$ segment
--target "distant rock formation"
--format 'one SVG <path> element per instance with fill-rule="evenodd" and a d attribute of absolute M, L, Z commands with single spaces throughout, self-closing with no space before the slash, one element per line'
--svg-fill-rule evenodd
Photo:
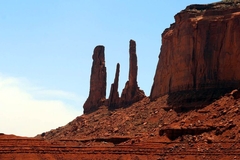
<path fill-rule="evenodd" d="M 110 99 L 106 99 L 106 69 L 105 65 L 104 46 L 98 46 L 94 49 L 92 69 L 90 79 L 90 89 L 89 96 L 86 101 L 83 107 L 84 107 L 84 113 L 87 114 L 97 110 L 100 106 L 104 105 L 108 106 L 109 109 L 112 110 L 117 108 L 126 107 L 146 97 L 143 91 L 139 89 L 137 81 L 137 75 L 138 69 L 137 62 L 136 49 L 136 45 L 135 41 L 131 40 L 130 41 L 130 46 L 129 51 L 130 57 L 129 80 L 127 81 L 120 98 L 119 96 L 118 89 L 119 76 L 120 68 L 120 64 L 118 63 L 116 67 L 116 70 L 114 82 L 111 86 L 109 98 Z"/>
<path fill-rule="evenodd" d="M 175 17 L 175 23 L 163 32 L 162 37 L 162 45 L 153 85 L 152 88 L 150 98 L 153 100 L 163 95 L 167 94 L 171 95 L 169 101 L 183 101 L 188 102 L 201 100 L 205 100 L 208 98 L 214 98 L 231 90 L 240 87 L 240 20 L 240 5 L 234 5 L 231 3 L 218 2 L 220 3 L 205 5 L 191 5 L 179 13 Z"/>
<path fill-rule="evenodd" d="M 137 63 L 136 46 L 136 42 L 132 40 L 130 40 L 129 51 L 130 58 L 129 61 L 129 78 L 125 85 L 125 87 L 122 92 L 121 97 L 121 106 L 127 106 L 144 98 L 145 96 L 144 92 L 143 91 L 139 89 L 137 81 L 137 76 L 138 68 Z"/>
<path fill-rule="evenodd" d="M 96 48 L 95 46 L 94 52 L 92 58 L 93 60 L 91 73 L 90 80 L 90 89 L 89 96 L 86 101 L 83 107 L 84 109 L 84 113 L 88 114 L 96 110 L 103 104 L 104 104 L 106 96 L 106 74 L 107 76 L 106 70 L 105 63 L 104 46 L 97 46 Z"/>
<path fill-rule="evenodd" d="M 115 109 L 119 107 L 119 98 L 118 87 L 119 79 L 120 65 L 121 64 L 117 63 L 115 77 L 114 82 L 111 86 L 110 93 L 108 101 L 109 101 L 109 109 Z"/>

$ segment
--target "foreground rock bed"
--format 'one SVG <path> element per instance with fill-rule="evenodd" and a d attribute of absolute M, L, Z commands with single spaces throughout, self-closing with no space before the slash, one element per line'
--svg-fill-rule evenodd
<path fill-rule="evenodd" d="M 240 143 L 236 142 L 219 142 L 195 142 L 177 141 L 173 142 L 161 141 L 153 141 L 139 142 L 127 141 L 116 145 L 116 144 L 103 140 L 99 142 L 88 140 L 90 141 L 82 140 L 64 140 L 50 141 L 38 139 L 24 138 L 19 138 L 5 139 L 4 136 L 1 136 L 0 141 L 0 159 L 30 159 L 39 160 L 46 159 L 51 160 L 60 159 L 64 160 L 79 159 L 89 160 L 93 159 L 106 160 L 115 159 L 122 160 L 120 159 L 129 160 L 148 160 L 157 159 L 161 160 L 166 159 L 185 159 L 189 160 L 196 159 L 212 159 L 210 160 L 219 159 L 225 160 L 240 159 Z"/>

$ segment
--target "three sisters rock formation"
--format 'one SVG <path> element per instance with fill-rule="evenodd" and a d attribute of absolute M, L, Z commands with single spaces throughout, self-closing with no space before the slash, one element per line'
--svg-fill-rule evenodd
<path fill-rule="evenodd" d="M 84 107 L 84 113 L 87 114 L 92 112 L 96 110 L 101 106 L 104 105 L 108 106 L 109 109 L 114 109 L 124 107 L 126 107 L 146 97 L 143 91 L 139 89 L 137 81 L 137 74 L 138 68 L 137 64 L 136 45 L 135 41 L 131 40 L 130 39 L 129 53 L 130 57 L 129 66 L 129 78 L 122 92 L 121 97 L 119 97 L 118 89 L 118 85 L 120 68 L 120 64 L 118 63 L 116 68 L 116 72 L 114 82 L 111 86 L 109 98 L 107 100 L 106 97 L 106 76 L 107 76 L 105 64 L 104 46 L 99 46 L 95 47 L 94 52 L 92 58 L 93 59 L 92 68 L 90 79 L 90 89 L 89 96 L 86 101 L 83 107 Z"/>
<path fill-rule="evenodd" d="M 191 5 L 179 13 L 175 17 L 175 22 L 162 33 L 162 44 L 157 67 L 149 99 L 154 100 L 164 95 L 168 95 L 168 104 L 199 101 L 214 99 L 233 89 L 240 87 L 240 2 L 235 3 L 219 2 L 214 4 L 200 5 Z M 130 63 L 129 78 L 124 88 L 120 98 L 118 91 L 118 82 L 120 69 L 120 65 L 117 63 L 116 73 L 114 82 L 111 86 L 110 96 L 106 100 L 106 69 L 104 61 L 104 46 L 97 46 L 94 51 L 89 96 L 84 105 L 84 113 L 90 113 L 99 108 L 102 104 L 107 105 L 110 109 L 114 109 L 122 107 L 126 107 L 140 100 L 145 97 L 144 92 L 139 89 L 137 81 L 137 75 L 138 69 L 137 65 L 136 46 L 135 42 L 131 39 L 129 52 L 130 56 Z"/>

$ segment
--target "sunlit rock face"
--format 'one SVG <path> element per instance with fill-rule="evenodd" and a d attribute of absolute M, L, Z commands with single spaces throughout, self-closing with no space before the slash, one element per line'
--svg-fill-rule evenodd
<path fill-rule="evenodd" d="M 162 45 L 159 57 L 159 60 L 156 71 L 150 97 L 153 100 L 163 95 L 168 94 L 170 95 L 170 100 L 189 101 L 195 101 L 210 98 L 214 98 L 224 93 L 228 90 L 240 87 L 240 7 L 240 3 L 228 3 L 220 2 L 220 3 L 205 5 L 191 5 L 179 13 L 175 17 L 175 23 L 163 32 L 162 37 Z"/>

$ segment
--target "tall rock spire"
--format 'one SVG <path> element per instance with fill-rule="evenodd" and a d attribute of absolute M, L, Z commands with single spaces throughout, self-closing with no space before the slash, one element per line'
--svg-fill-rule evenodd
<path fill-rule="evenodd" d="M 137 75 L 138 69 L 137 62 L 136 47 L 136 42 L 132 40 L 130 40 L 129 51 L 130 58 L 129 69 L 129 85 L 132 86 L 137 86 Z"/>
<path fill-rule="evenodd" d="M 89 96 L 86 101 L 83 107 L 84 109 L 84 113 L 88 114 L 96 110 L 104 103 L 106 96 L 106 74 L 107 76 L 106 70 L 105 63 L 104 46 L 97 46 L 96 48 L 95 46 L 94 52 L 92 58 L 93 60 L 91 73 L 90 80 L 90 89 Z"/>
<path fill-rule="evenodd" d="M 119 100 L 118 85 L 119 79 L 120 65 L 121 64 L 117 63 L 115 77 L 114 82 L 111 86 L 109 98 L 108 101 L 109 99 L 109 109 L 115 109 L 119 107 Z"/>
<path fill-rule="evenodd" d="M 125 85 L 125 87 L 122 92 L 121 97 L 121 102 L 120 102 L 122 107 L 125 107 L 144 98 L 145 96 L 144 92 L 143 91 L 139 89 L 137 82 L 137 75 L 138 69 L 137 62 L 136 47 L 136 43 L 134 40 L 130 40 L 129 49 L 129 56 L 130 54 L 129 63 L 129 78 Z"/>

